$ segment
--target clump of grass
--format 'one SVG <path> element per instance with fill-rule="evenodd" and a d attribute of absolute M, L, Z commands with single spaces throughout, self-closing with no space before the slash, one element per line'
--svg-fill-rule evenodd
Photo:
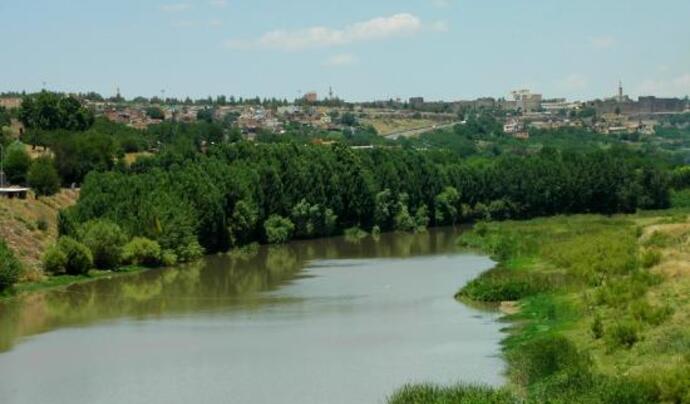
<path fill-rule="evenodd" d="M 590 329 L 591 334 L 594 339 L 601 339 L 604 335 L 605 330 L 604 327 L 603 321 L 600 315 L 598 314 L 597 314 L 591 324 Z"/>
<path fill-rule="evenodd" d="M 646 300 L 641 299 L 631 303 L 630 308 L 631 314 L 635 320 L 655 326 L 657 326 L 661 324 L 673 314 L 673 310 L 670 306 L 655 307 L 651 306 Z"/>
<path fill-rule="evenodd" d="M 640 327 L 637 322 L 630 320 L 624 320 L 615 324 L 610 328 L 610 332 L 608 334 L 608 344 L 610 349 L 622 348 L 629 349 L 633 347 L 639 340 L 639 331 Z"/>
<path fill-rule="evenodd" d="M 500 270 L 487 272 L 469 283 L 458 293 L 456 297 L 461 298 L 465 298 L 480 302 L 494 303 L 506 301 L 515 301 L 549 290 L 549 284 L 547 278 L 540 274 L 534 274 L 512 271 L 504 268 Z"/>
<path fill-rule="evenodd" d="M 654 231 L 647 240 L 644 241 L 643 245 L 646 247 L 665 248 L 671 246 L 675 242 L 674 238 L 667 234 L 658 231 Z"/>
<path fill-rule="evenodd" d="M 520 402 L 517 398 L 507 391 L 503 389 L 495 389 L 486 386 L 468 385 L 459 385 L 448 387 L 442 387 L 430 384 L 421 384 L 417 385 L 406 385 L 389 397 L 387 401 L 390 404 L 447 404 L 454 403 L 461 404 L 516 404 Z"/>
<path fill-rule="evenodd" d="M 643 268 L 648 269 L 653 267 L 657 265 L 661 262 L 662 256 L 661 252 L 656 249 L 647 249 L 642 253 L 641 260 L 641 264 Z"/>

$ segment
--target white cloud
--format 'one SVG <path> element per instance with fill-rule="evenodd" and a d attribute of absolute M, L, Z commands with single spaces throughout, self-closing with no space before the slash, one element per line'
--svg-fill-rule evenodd
<path fill-rule="evenodd" d="M 326 60 L 322 65 L 326 67 L 339 67 L 352 65 L 357 63 L 357 59 L 355 55 L 347 53 L 335 55 Z"/>
<path fill-rule="evenodd" d="M 268 32 L 254 40 L 236 39 L 229 40 L 226 44 L 230 49 L 270 49 L 288 51 L 294 51 L 313 48 L 323 48 L 346 45 L 351 43 L 386 39 L 411 35 L 420 31 L 422 27 L 421 20 L 416 16 L 406 13 L 402 13 L 387 17 L 379 17 L 367 21 L 355 23 L 340 29 L 318 26 L 294 31 L 278 30 Z"/>
<path fill-rule="evenodd" d="M 160 9 L 165 12 L 173 13 L 182 12 L 190 9 L 192 5 L 185 3 L 177 3 L 173 4 L 166 4 L 161 6 Z"/>
<path fill-rule="evenodd" d="M 609 49 L 615 47 L 617 44 L 617 39 L 611 36 L 600 36 L 598 37 L 594 37 L 590 38 L 590 43 L 593 48 L 602 50 L 605 49 Z"/>
<path fill-rule="evenodd" d="M 437 32 L 448 32 L 449 30 L 449 25 L 447 21 L 441 20 L 440 20 L 433 22 L 430 26 L 431 30 Z"/>
<path fill-rule="evenodd" d="M 222 8 L 227 6 L 227 0 L 213 0 L 209 1 L 209 3 L 211 6 L 219 8 Z"/>

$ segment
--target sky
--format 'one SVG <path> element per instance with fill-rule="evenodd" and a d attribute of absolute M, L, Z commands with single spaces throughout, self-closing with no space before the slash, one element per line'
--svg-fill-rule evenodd
<path fill-rule="evenodd" d="M 621 79 L 627 95 L 687 96 L 690 92 L 690 1 L 686 0 L 346 0 L 0 0 L 0 91 L 36 91 L 44 87 L 50 90 L 73 92 L 96 91 L 109 97 L 119 88 L 124 97 L 161 95 L 192 98 L 221 95 L 295 98 L 310 90 L 325 96 L 331 86 L 336 95 L 350 101 L 361 101 L 422 96 L 429 100 L 473 99 L 482 96 L 507 97 L 511 90 L 526 88 L 550 98 L 587 99 L 614 96 Z"/>

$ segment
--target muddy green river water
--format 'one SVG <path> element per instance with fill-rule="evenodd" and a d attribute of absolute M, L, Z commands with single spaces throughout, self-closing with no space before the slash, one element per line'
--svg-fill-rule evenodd
<path fill-rule="evenodd" d="M 352 243 L 340 238 L 300 242 L 278 247 L 259 247 L 247 252 L 208 257 L 195 265 L 115 277 L 27 296 L 0 304 L 0 402 L 5 404 L 144 403 L 384 403 L 388 395 L 407 382 L 474 382 L 501 385 L 504 365 L 500 357 L 501 327 L 497 314 L 467 307 L 452 298 L 459 287 L 494 265 L 488 258 L 459 252 L 454 245 L 459 230 L 438 229 L 419 234 L 389 234 Z"/>

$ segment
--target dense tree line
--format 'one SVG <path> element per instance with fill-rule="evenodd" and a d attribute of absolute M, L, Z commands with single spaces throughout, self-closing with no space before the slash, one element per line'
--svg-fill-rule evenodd
<path fill-rule="evenodd" d="M 572 153 L 548 150 L 526 157 L 507 156 L 483 160 L 463 160 L 453 153 L 397 148 L 358 150 L 339 144 L 334 146 L 301 146 L 293 144 L 239 144 L 213 146 L 206 153 L 166 151 L 155 157 L 141 159 L 130 167 L 112 171 L 90 173 L 86 178 L 78 205 L 63 214 L 63 233 L 70 234 L 70 229 L 95 219 L 104 218 L 118 224 L 127 234 L 157 241 L 162 249 L 182 258 L 198 254 L 201 248 L 208 252 L 224 251 L 232 247 L 254 241 L 282 242 L 292 238 L 309 238 L 333 234 L 352 227 L 376 230 L 411 230 L 428 225 L 443 225 L 482 219 L 526 218 L 551 214 L 632 212 L 639 208 L 666 208 L 669 203 L 667 172 L 625 150 Z"/>

